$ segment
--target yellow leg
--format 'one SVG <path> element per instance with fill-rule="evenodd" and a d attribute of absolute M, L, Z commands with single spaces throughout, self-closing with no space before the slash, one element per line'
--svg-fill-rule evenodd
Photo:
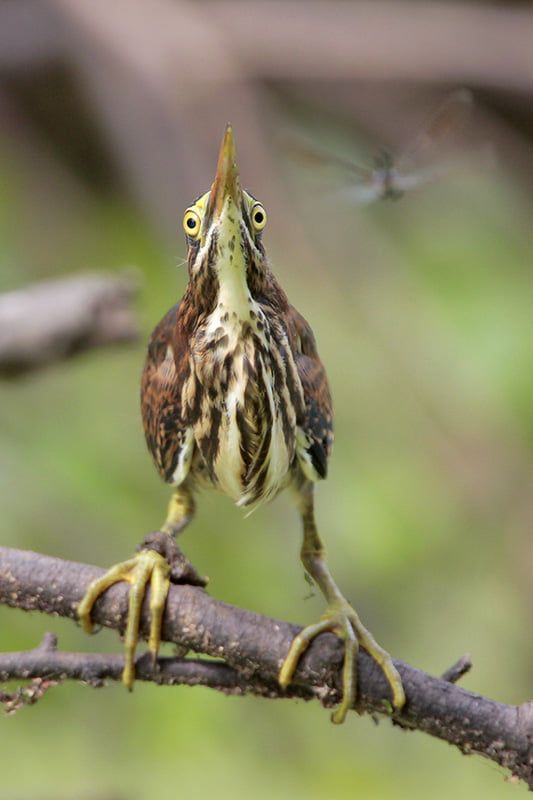
<path fill-rule="evenodd" d="M 391 688 L 393 705 L 398 710 L 405 704 L 405 695 L 401 679 L 389 654 L 378 645 L 371 634 L 363 625 L 358 615 L 341 593 L 333 579 L 327 565 L 324 548 L 317 532 L 314 517 L 312 489 L 306 485 L 299 495 L 304 531 L 304 536 L 301 555 L 305 569 L 319 586 L 327 601 L 327 608 L 319 623 L 305 627 L 293 641 L 279 674 L 279 682 L 282 687 L 287 687 L 291 681 L 300 659 L 310 643 L 316 636 L 325 631 L 336 632 L 344 642 L 343 689 L 342 701 L 332 716 L 332 722 L 339 724 L 344 722 L 348 709 L 353 708 L 356 697 L 357 677 L 357 655 L 359 646 L 363 647 L 382 669 Z"/>
<path fill-rule="evenodd" d="M 174 537 L 181 533 L 192 519 L 195 512 L 195 505 L 192 493 L 186 486 L 180 486 L 174 492 L 169 503 L 165 522 L 161 528 L 162 532 Z"/>
<path fill-rule="evenodd" d="M 127 688 L 132 689 L 135 678 L 135 653 L 138 641 L 142 606 L 148 585 L 151 589 L 150 602 L 150 629 L 148 645 L 155 665 L 160 645 L 163 615 L 170 582 L 171 566 L 166 557 L 148 544 L 145 548 L 128 560 L 112 566 L 104 575 L 90 584 L 84 597 L 78 607 L 78 616 L 82 627 L 87 633 L 91 633 L 93 629 L 91 614 L 95 601 L 111 586 L 119 581 L 127 581 L 131 586 L 129 598 L 128 617 L 125 635 L 125 663 L 122 679 Z M 163 535 L 173 536 L 182 530 L 192 517 L 194 512 L 194 503 L 190 489 L 180 486 L 175 492 L 169 506 L 167 518 L 161 529 Z"/>

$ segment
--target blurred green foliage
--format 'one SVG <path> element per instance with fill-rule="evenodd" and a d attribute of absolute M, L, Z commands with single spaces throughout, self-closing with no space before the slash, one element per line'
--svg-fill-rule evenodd
<path fill-rule="evenodd" d="M 336 441 L 329 480 L 318 488 L 318 515 L 335 575 L 376 637 L 397 656 L 433 673 L 441 672 L 466 651 L 475 665 L 463 685 L 507 703 L 522 703 L 532 692 L 531 608 L 533 429 L 533 354 L 530 204 L 505 173 L 458 176 L 395 202 L 357 210 L 305 189 L 305 176 L 294 168 L 283 190 L 284 203 L 271 209 L 265 244 L 290 298 L 312 323 L 331 381 L 336 409 Z M 137 685 L 132 695 L 115 685 L 97 691 L 73 683 L 53 690 L 35 707 L 1 720 L 2 798 L 106 800 L 185 796 L 326 799 L 499 798 L 525 796 L 525 788 L 505 785 L 503 772 L 490 763 L 461 756 L 446 745 L 353 715 L 343 728 L 335 728 L 317 705 L 220 697 L 210 690 Z M 127 557 L 145 533 L 162 521 L 169 490 L 159 482 L 144 446 L 137 404 L 144 345 L 132 349 L 95 352 L 26 379 L 1 385 L 0 446 L 2 544 L 106 566 Z M 145 336 L 185 287 L 186 268 L 174 269 L 175 254 L 125 198 L 68 193 L 55 186 L 48 205 L 44 187 L 36 197 L 27 172 L 0 141 L 0 288 L 6 289 L 48 276 L 97 267 L 114 270 L 135 263 L 145 278 L 140 308 Z M 226 499 L 210 493 L 201 496 L 197 518 L 181 542 L 200 572 L 210 575 L 210 590 L 217 598 L 291 621 L 311 621 L 321 613 L 322 599 L 310 596 L 298 559 L 300 533 L 296 514 L 285 496 L 247 519 Z M 0 608 L 1 650 L 35 647 L 45 629 L 57 632 L 63 649 L 118 651 L 121 643 L 108 631 L 88 639 L 72 623 Z M 291 241 L 284 237 L 290 208 Z"/>

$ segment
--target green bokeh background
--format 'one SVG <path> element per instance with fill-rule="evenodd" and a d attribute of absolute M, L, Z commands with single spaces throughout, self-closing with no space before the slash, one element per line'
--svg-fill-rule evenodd
<path fill-rule="evenodd" d="M 395 655 L 437 675 L 467 651 L 475 666 L 462 685 L 506 703 L 521 703 L 532 695 L 533 661 L 531 638 L 532 585 L 533 351 L 530 199 L 506 165 L 456 174 L 401 201 L 360 209 L 331 200 L 309 176 L 273 149 L 275 168 L 270 186 L 256 185 L 249 166 L 244 181 L 259 198 L 272 194 L 265 242 L 275 269 L 292 301 L 312 324 L 330 377 L 336 412 L 336 439 L 329 478 L 317 491 L 318 518 L 335 576 L 377 638 Z M 187 270 L 174 264 L 185 253 L 180 234 L 168 237 L 127 190 L 88 188 L 74 171 L 64 186 L 54 156 L 43 171 L 27 157 L 37 148 L 0 134 L 0 288 L 5 291 L 39 279 L 100 267 L 113 271 L 134 264 L 143 278 L 138 307 L 144 333 L 138 346 L 93 352 L 25 379 L 0 385 L 0 502 L 2 510 L 2 544 L 107 566 L 128 556 L 145 533 L 161 522 L 168 496 L 145 450 L 137 404 L 145 341 L 155 323 L 184 290 Z M 115 684 L 98 691 L 73 683 L 50 691 L 36 706 L 1 719 L 1 797 L 100 800 L 210 796 L 319 800 L 356 797 L 374 800 L 525 797 L 525 788 L 504 783 L 504 771 L 479 758 L 465 757 L 443 743 L 353 715 L 342 728 L 333 727 L 319 705 L 221 697 L 210 690 L 137 685 L 131 695 Z M 200 497 L 198 516 L 181 541 L 188 556 L 210 580 L 209 592 L 227 602 L 296 622 L 313 621 L 323 610 L 320 596 L 310 596 L 298 558 L 300 532 L 296 513 L 285 496 L 247 518 L 225 498 L 209 492 Z M 121 643 L 108 631 L 88 639 L 72 623 L 0 608 L 0 649 L 13 650 L 35 647 L 45 629 L 57 632 L 62 649 L 118 651 Z M 209 171 L 214 165 L 224 117 L 208 134 Z M 180 188 L 178 209 L 207 187 Z M 336 135 L 334 127 L 316 134 L 327 147 Z M 248 153 L 247 130 L 237 130 L 237 142 Z"/>

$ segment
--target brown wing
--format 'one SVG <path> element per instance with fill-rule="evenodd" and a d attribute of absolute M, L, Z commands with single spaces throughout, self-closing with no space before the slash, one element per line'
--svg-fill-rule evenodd
<path fill-rule="evenodd" d="M 308 323 L 293 306 L 289 306 L 287 318 L 289 337 L 304 393 L 305 411 L 301 427 L 307 439 L 305 452 L 317 477 L 325 478 L 327 474 L 327 464 L 333 442 L 333 417 L 331 396 L 325 370 L 318 356 L 314 335 Z M 305 473 L 310 477 L 307 468 L 302 464 Z"/>
<path fill-rule="evenodd" d="M 175 482 L 175 473 L 180 463 L 185 468 L 190 461 L 190 451 L 193 447 L 190 429 L 183 420 L 181 404 L 182 387 L 189 370 L 186 338 L 178 324 L 180 303 L 171 308 L 152 333 L 150 340 L 141 382 L 141 411 L 147 444 L 157 468 L 164 480 L 168 482 Z"/>

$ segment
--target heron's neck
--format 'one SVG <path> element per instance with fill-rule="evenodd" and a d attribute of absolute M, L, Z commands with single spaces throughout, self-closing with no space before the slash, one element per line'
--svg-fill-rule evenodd
<path fill-rule="evenodd" d="M 217 306 L 233 317 L 243 321 L 249 319 L 250 311 L 255 304 L 247 282 L 247 271 L 242 252 L 240 246 L 237 253 L 237 248 L 232 252 L 227 248 L 223 249 L 217 264 L 218 290 L 217 295 Z"/>

